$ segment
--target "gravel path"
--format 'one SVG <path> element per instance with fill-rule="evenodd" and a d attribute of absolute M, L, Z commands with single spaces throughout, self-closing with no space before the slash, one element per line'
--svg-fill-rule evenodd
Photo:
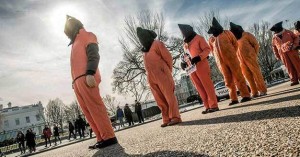
<path fill-rule="evenodd" d="M 201 112 L 204 109 L 198 109 L 182 114 L 183 123 L 174 127 L 159 128 L 161 121 L 157 121 L 133 128 L 118 132 L 116 134 L 118 138 L 120 145 L 112 146 L 102 150 L 88 150 L 87 147 L 95 142 L 94 139 L 35 155 L 44 157 L 71 156 L 77 157 L 84 156 L 114 156 L 118 157 L 127 156 L 220 156 L 300 156 L 300 86 L 289 87 L 289 83 L 285 83 L 271 88 L 269 88 L 269 95 L 248 102 L 231 107 L 228 106 L 229 101 L 224 101 L 219 103 L 221 111 L 210 114 L 202 115 Z"/>

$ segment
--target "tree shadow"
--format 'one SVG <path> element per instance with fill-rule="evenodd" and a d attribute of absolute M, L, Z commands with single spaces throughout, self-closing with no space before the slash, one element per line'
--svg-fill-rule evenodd
<path fill-rule="evenodd" d="M 146 154 L 127 154 L 122 146 L 118 144 L 111 146 L 104 149 L 101 149 L 96 152 L 93 156 L 94 157 L 142 157 L 140 156 L 147 157 L 158 157 L 156 156 L 163 157 L 170 157 L 170 156 L 174 157 L 178 156 L 185 157 L 209 157 L 209 155 L 193 153 L 194 152 L 176 151 L 169 151 L 163 150 L 165 151 L 159 151 Z"/>
<path fill-rule="evenodd" d="M 238 104 L 235 106 L 229 108 L 221 109 L 220 111 L 228 110 L 233 109 L 241 108 L 246 107 L 260 105 L 269 105 L 271 104 L 284 102 L 294 100 L 298 100 L 300 99 L 300 95 L 295 95 L 291 96 L 279 98 L 268 100 L 257 102 L 256 103 L 246 102 L 249 103 L 244 105 Z M 285 91 L 289 93 L 300 91 L 300 89 L 299 89 L 295 91 Z M 285 94 L 283 93 L 281 94 L 277 94 L 280 95 Z"/>
<path fill-rule="evenodd" d="M 300 106 L 293 106 L 289 107 L 279 108 L 273 109 L 258 111 L 256 111 L 244 113 L 232 115 L 222 116 L 224 117 L 219 117 L 208 119 L 203 119 L 191 121 L 187 121 L 183 122 L 180 124 L 178 124 L 182 126 L 193 125 L 204 125 L 213 124 L 226 123 L 239 122 L 248 121 L 261 120 L 278 118 L 291 117 L 300 117 Z"/>

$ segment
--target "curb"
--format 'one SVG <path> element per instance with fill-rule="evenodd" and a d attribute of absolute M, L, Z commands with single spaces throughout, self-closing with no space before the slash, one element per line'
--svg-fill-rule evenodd
<path fill-rule="evenodd" d="M 19 157 L 24 157 L 36 155 L 42 153 L 56 149 L 67 146 L 81 142 L 92 139 L 97 138 L 94 136 L 91 138 L 85 138 L 77 141 L 71 142 L 61 145 L 54 147 L 52 147 L 48 149 L 41 150 L 37 152 L 32 153 L 30 154 L 22 155 Z M 128 127 L 117 130 L 114 132 L 117 132 L 129 129 L 142 125 L 150 123 L 156 121 L 160 120 L 163 118 L 159 118 L 157 119 L 151 120 L 143 123 L 139 123 L 133 126 Z M 180 112 L 183 113 L 195 110 L 200 108 L 204 106 L 202 105 L 201 104 L 200 106 L 187 110 Z"/>

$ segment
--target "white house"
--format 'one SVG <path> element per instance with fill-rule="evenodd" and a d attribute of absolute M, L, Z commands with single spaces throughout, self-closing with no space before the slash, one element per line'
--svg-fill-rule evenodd
<path fill-rule="evenodd" d="M 0 141 L 2 141 L 10 137 L 15 135 L 17 131 L 23 131 L 23 133 L 25 133 L 27 129 L 31 128 L 37 135 L 42 133 L 42 130 L 44 126 L 44 109 L 41 103 L 37 104 L 36 104 L 19 107 L 20 106 L 11 106 L 11 104 L 9 104 L 7 108 L 3 108 L 3 105 L 0 105 L 0 109 L 1 121 L 2 126 L 0 129 Z"/>

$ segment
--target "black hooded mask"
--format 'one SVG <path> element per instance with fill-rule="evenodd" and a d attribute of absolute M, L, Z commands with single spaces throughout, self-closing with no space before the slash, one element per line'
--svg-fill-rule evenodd
<path fill-rule="evenodd" d="M 294 23 L 295 29 L 299 31 L 300 29 L 300 21 L 298 21 Z"/>
<path fill-rule="evenodd" d="M 196 35 L 196 34 L 193 29 L 194 28 L 189 25 L 183 24 L 178 24 L 180 30 L 184 38 L 184 42 L 187 43 L 189 43 Z"/>
<path fill-rule="evenodd" d="M 74 40 L 75 40 L 76 36 L 79 32 L 79 30 L 83 28 L 83 24 L 78 20 L 75 18 L 71 16 L 67 15 L 66 20 L 64 31 L 64 32 L 71 41 L 70 42 L 68 46 L 72 44 L 73 44 Z"/>
<path fill-rule="evenodd" d="M 235 23 L 230 22 L 230 30 L 234 35 L 237 39 L 238 40 L 241 38 L 244 31 L 243 28 L 239 25 L 233 24 Z"/>
<path fill-rule="evenodd" d="M 209 28 L 208 33 L 209 34 L 213 34 L 214 37 L 216 37 L 222 33 L 224 31 L 223 28 L 219 23 L 215 17 L 213 17 L 212 24 L 213 25 Z"/>
<path fill-rule="evenodd" d="M 147 52 L 149 51 L 154 40 L 157 36 L 157 35 L 154 31 L 141 28 L 142 27 L 138 27 L 137 30 L 137 35 L 142 46 L 143 46 L 142 50 L 143 52 Z"/>
<path fill-rule="evenodd" d="M 283 23 L 283 21 L 282 21 L 278 23 L 276 23 L 276 24 L 272 26 L 270 30 L 276 33 L 280 33 L 283 29 L 282 25 Z"/>

